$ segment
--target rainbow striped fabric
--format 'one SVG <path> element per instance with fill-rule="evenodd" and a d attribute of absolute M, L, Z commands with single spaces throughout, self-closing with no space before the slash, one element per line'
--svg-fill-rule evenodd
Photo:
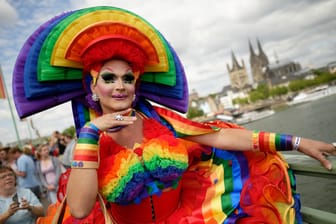
<path fill-rule="evenodd" d="M 109 145 L 118 153 L 101 161 L 99 172 L 99 186 L 108 201 L 124 205 L 131 203 L 139 203 L 150 195 L 160 195 L 163 189 L 170 186 L 174 187 L 178 184 L 183 188 L 180 196 L 181 206 L 164 221 L 178 223 L 276 223 L 301 223 L 299 196 L 295 191 L 295 179 L 287 164 L 278 153 L 227 151 L 209 147 L 205 147 L 164 134 L 152 138 L 140 145 L 135 146 L 134 152 L 104 141 L 102 145 Z M 151 119 L 152 125 L 156 128 L 154 120 L 159 121 L 171 130 L 177 130 L 173 133 L 177 136 L 196 135 L 217 131 L 221 128 L 242 128 L 233 124 L 216 121 L 204 124 L 191 121 L 167 109 L 155 107 L 155 108 L 142 108 L 142 112 Z M 161 202 L 163 207 L 165 202 Z"/>
<path fill-rule="evenodd" d="M 111 41 L 118 41 L 131 42 L 144 52 L 147 58 L 144 72 L 141 76 L 141 82 L 139 95 L 159 104 L 169 107 L 180 112 L 186 112 L 188 105 L 188 93 L 187 80 L 182 64 L 173 48 L 158 30 L 141 16 L 124 9 L 108 6 L 96 6 L 67 12 L 54 17 L 44 23 L 30 35 L 24 44 L 19 54 L 15 65 L 13 81 L 14 100 L 17 111 L 20 118 L 34 114 L 71 100 L 85 102 L 85 95 L 91 91 L 83 82 L 83 54 L 98 42 Z M 91 74 L 84 74 L 85 77 Z"/>
<path fill-rule="evenodd" d="M 212 148 L 211 156 L 209 156 L 199 163 L 194 164 L 190 169 L 206 172 L 207 176 L 201 175 L 196 178 L 203 178 L 202 183 L 208 183 L 209 185 L 203 192 L 204 200 L 200 200 L 199 209 L 194 210 L 199 219 L 197 223 L 287 223 L 301 223 L 299 195 L 295 191 L 295 177 L 280 154 L 276 152 L 256 152 L 250 151 L 246 152 L 232 151 L 228 151 Z M 161 118 L 175 129 L 178 136 L 205 134 L 211 132 L 216 131 L 220 128 L 242 128 L 234 124 L 217 121 L 202 124 L 188 120 L 177 114 L 163 108 L 155 108 Z M 192 176 L 188 181 L 192 181 L 196 176 L 186 173 Z M 196 191 L 200 198 L 202 192 Z M 196 193 L 195 191 L 189 190 L 191 192 Z"/>
<path fill-rule="evenodd" d="M 102 133 L 100 143 L 102 146 L 100 150 L 106 151 L 103 146 L 118 148 L 115 153 L 107 157 L 101 155 L 100 167 L 98 172 L 99 178 L 99 189 L 108 201 L 120 204 L 138 203 L 145 198 L 151 195 L 160 195 L 163 189 L 171 187 L 176 188 L 179 180 L 188 166 L 188 154 L 185 145 L 177 139 L 171 134 L 164 134 L 153 138 L 147 139 L 141 144 L 135 146 L 133 150 L 128 149 L 117 145 L 108 135 Z"/>

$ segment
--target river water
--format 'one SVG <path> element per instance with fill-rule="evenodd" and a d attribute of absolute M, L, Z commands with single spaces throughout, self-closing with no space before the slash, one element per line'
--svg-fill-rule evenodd
<path fill-rule="evenodd" d="M 248 129 L 253 130 L 261 130 L 295 135 L 330 142 L 336 142 L 336 95 L 332 95 L 327 97 L 314 101 L 285 108 L 266 118 L 243 125 Z"/>
<path fill-rule="evenodd" d="M 330 142 L 336 142 L 336 95 L 333 95 L 314 101 L 285 108 L 266 118 L 243 125 L 248 129 L 253 130 L 266 131 L 289 134 Z M 302 205 L 331 212 L 336 213 L 336 179 L 330 179 L 297 175 L 296 174 L 297 184 L 297 190 L 301 196 Z"/>

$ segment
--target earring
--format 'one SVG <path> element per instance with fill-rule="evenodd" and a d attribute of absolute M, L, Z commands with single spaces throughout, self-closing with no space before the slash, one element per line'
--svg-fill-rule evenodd
<path fill-rule="evenodd" d="M 100 101 L 99 100 L 99 98 L 97 94 L 93 93 L 91 96 L 92 100 L 96 102 Z"/>
<path fill-rule="evenodd" d="M 136 98 L 136 94 L 134 94 L 133 96 L 133 100 L 134 102 Z"/>

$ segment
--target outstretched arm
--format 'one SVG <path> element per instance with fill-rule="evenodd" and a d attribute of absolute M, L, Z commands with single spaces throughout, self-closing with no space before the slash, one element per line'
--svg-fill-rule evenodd
<path fill-rule="evenodd" d="M 205 145 L 207 145 L 222 149 L 229 150 L 239 150 L 243 151 L 252 150 L 260 151 L 277 150 L 279 151 L 292 150 L 294 145 L 297 144 L 297 150 L 303 153 L 316 159 L 327 169 L 332 169 L 332 165 L 330 161 L 325 156 L 332 155 L 336 155 L 336 148 L 334 145 L 323 142 L 305 138 L 300 138 L 299 143 L 295 142 L 298 138 L 287 135 L 279 135 L 271 133 L 266 133 L 265 135 L 257 133 L 253 134 L 253 132 L 249 130 L 241 129 L 236 129 L 228 128 L 226 129 L 222 129 L 219 131 L 207 134 L 195 136 L 189 136 L 184 138 Z M 274 147 L 268 147 L 270 141 L 276 141 L 268 138 L 275 138 L 282 139 L 287 142 L 286 146 L 281 148 L 274 144 Z"/>

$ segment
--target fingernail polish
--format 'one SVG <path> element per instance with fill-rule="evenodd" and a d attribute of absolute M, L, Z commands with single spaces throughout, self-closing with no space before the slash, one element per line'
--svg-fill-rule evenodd
<path fill-rule="evenodd" d="M 331 170 L 332 168 L 332 164 L 328 164 L 327 167 L 328 170 Z"/>

